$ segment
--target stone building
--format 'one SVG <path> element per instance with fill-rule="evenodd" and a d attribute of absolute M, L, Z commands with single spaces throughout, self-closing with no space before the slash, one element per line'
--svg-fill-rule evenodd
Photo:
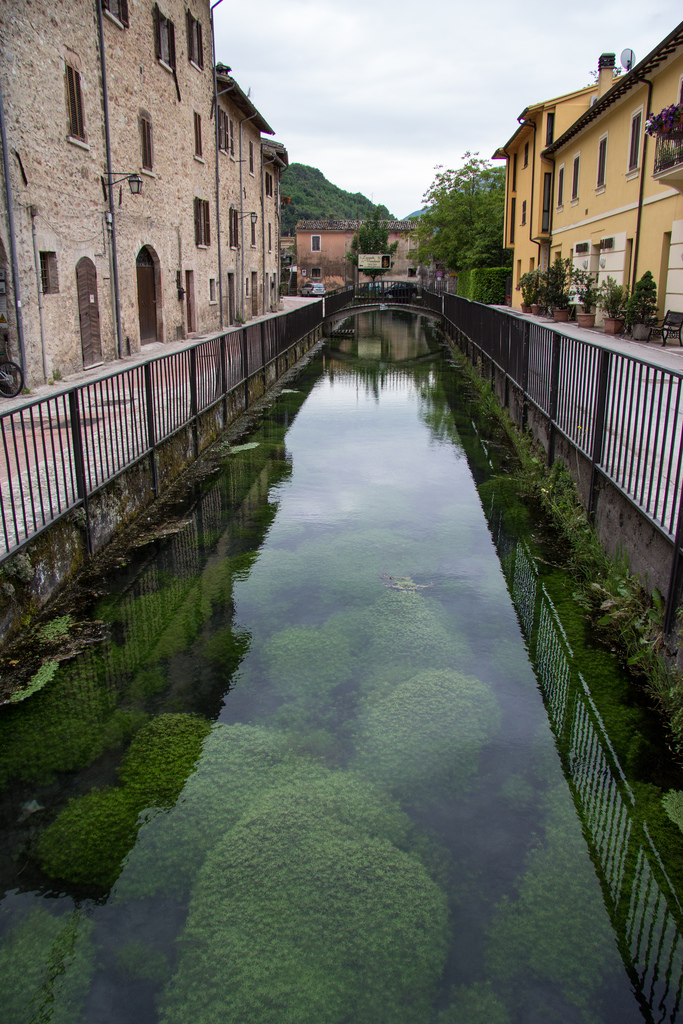
<path fill-rule="evenodd" d="M 327 221 L 299 221 L 296 226 L 298 279 L 300 287 L 308 281 L 322 281 L 327 290 L 353 284 L 356 280 L 356 269 L 345 257 L 350 248 L 354 236 L 364 221 L 331 219 Z M 389 246 L 398 240 L 398 249 L 393 258 L 393 266 L 385 278 L 393 280 L 407 280 L 417 275 L 417 266 L 411 252 L 411 233 L 418 227 L 415 220 L 398 221 L 381 221 L 388 230 Z M 361 272 L 358 278 L 360 282 L 372 280 Z"/>
<path fill-rule="evenodd" d="M 4 1 L 0 7 L 0 27 L 5 45 L 5 61 L 0 71 L 5 132 L 4 210 L 0 222 L 0 287 L 6 280 L 5 327 L 0 310 L 0 332 L 15 359 L 21 357 L 22 335 L 29 383 L 112 360 L 151 342 L 165 342 L 207 333 L 273 308 L 278 296 L 279 176 L 288 159 L 283 146 L 262 138 L 274 133 L 222 64 L 217 66 L 218 118 L 215 113 L 211 18 L 208 0 L 55 0 L 51 5 Z M 12 241 L 18 274 L 13 272 Z"/>

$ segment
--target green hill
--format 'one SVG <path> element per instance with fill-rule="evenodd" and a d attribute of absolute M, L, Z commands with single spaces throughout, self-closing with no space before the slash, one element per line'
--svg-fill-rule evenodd
<path fill-rule="evenodd" d="M 346 219 L 365 218 L 373 211 L 374 205 L 369 199 L 360 193 L 352 194 L 341 189 L 327 180 L 319 169 L 293 162 L 285 171 L 282 178 L 281 195 L 290 197 L 291 201 L 289 205 L 283 207 L 282 216 L 282 233 L 288 235 L 294 234 L 295 226 L 298 220 Z M 380 205 L 380 216 L 384 219 L 395 219 L 386 207 Z"/>

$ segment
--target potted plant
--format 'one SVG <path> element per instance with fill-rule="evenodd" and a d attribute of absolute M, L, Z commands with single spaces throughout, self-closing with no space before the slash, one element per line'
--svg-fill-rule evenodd
<path fill-rule="evenodd" d="M 598 295 L 598 306 L 604 313 L 604 329 L 606 334 L 617 334 L 623 329 L 625 318 L 624 308 L 628 298 L 628 286 L 617 284 L 616 280 L 608 276 L 599 288 Z"/>
<path fill-rule="evenodd" d="M 626 308 L 626 324 L 630 329 L 634 340 L 649 340 L 651 328 L 656 323 L 657 315 L 657 289 L 655 280 L 651 272 L 647 270 L 636 284 L 633 293 L 629 299 Z"/>
<path fill-rule="evenodd" d="M 568 258 L 563 259 L 558 252 L 554 261 L 545 273 L 545 293 L 547 305 L 553 309 L 553 315 L 556 322 L 563 322 L 568 320 L 569 314 L 572 261 Z"/>
<path fill-rule="evenodd" d="M 539 286 L 539 270 L 529 271 L 521 276 L 519 283 L 520 288 L 522 292 L 522 312 L 527 313 L 532 312 L 532 307 L 538 304 Z"/>
<path fill-rule="evenodd" d="M 583 312 L 577 312 L 577 320 L 580 327 L 589 328 L 595 327 L 595 315 L 593 308 L 598 300 L 597 280 L 591 272 L 585 269 L 574 267 L 572 271 L 571 278 L 576 294 L 577 299 L 582 308 Z"/>
<path fill-rule="evenodd" d="M 675 129 L 680 128 L 683 121 L 683 104 L 674 104 L 665 108 L 658 114 L 650 113 L 645 124 L 645 130 L 648 135 L 653 136 L 668 134 Z"/>

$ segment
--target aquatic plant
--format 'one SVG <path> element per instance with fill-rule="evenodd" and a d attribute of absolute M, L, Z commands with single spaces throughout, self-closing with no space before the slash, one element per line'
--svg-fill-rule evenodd
<path fill-rule="evenodd" d="M 459 794 L 476 769 L 479 755 L 484 744 L 493 737 L 500 725 L 500 709 L 490 688 L 477 679 L 449 670 L 427 670 L 396 686 L 393 692 L 374 698 L 370 695 L 361 706 L 358 714 L 356 767 L 387 786 L 392 793 L 410 802 Z"/>
<path fill-rule="evenodd" d="M 51 660 L 43 663 L 38 670 L 30 679 L 26 687 L 13 693 L 10 698 L 10 703 L 20 703 L 45 687 L 54 677 L 59 666 L 57 661 Z"/>
<path fill-rule="evenodd" d="M 95 951 L 90 942 L 92 923 L 80 910 L 64 916 L 54 916 L 40 903 L 13 926 L 0 941 L 0 994 L 3 1024 L 25 1024 L 29 1022 L 57 1024 L 77 1024 L 81 1019 L 81 1009 L 94 968 Z"/>
<path fill-rule="evenodd" d="M 353 674 L 355 665 L 350 642 L 337 622 L 329 620 L 323 627 L 295 627 L 274 634 L 264 646 L 263 655 L 269 678 L 276 692 L 295 698 L 319 698 L 322 693 L 327 694 L 332 688 L 349 679 Z"/>
<path fill-rule="evenodd" d="M 470 986 L 453 987 L 448 1008 L 438 1014 L 438 1024 L 510 1024 L 510 1018 L 507 1013 L 504 1004 L 495 994 L 490 984 L 477 982 Z"/>
<path fill-rule="evenodd" d="M 488 962 L 494 985 L 507 993 L 508 1005 L 525 1007 L 528 993 L 533 999 L 557 998 L 558 991 L 587 1024 L 593 1024 L 607 973 L 621 969 L 608 916 L 603 904 L 602 896 L 566 784 L 562 783 L 548 794 L 544 842 L 527 856 L 525 872 L 517 882 L 519 897 L 515 900 L 505 900 L 499 905 L 489 931 Z M 542 1007 L 534 1010 L 542 1015 Z"/>
<path fill-rule="evenodd" d="M 115 969 L 126 978 L 143 979 L 158 985 L 166 981 L 170 973 L 168 959 L 164 953 L 140 942 L 134 941 L 128 941 L 115 952 Z"/>
<path fill-rule="evenodd" d="M 202 742 L 210 727 L 203 719 L 184 714 L 164 714 L 154 719 L 136 735 L 119 771 L 122 786 L 94 791 L 72 799 L 56 819 L 42 834 L 38 843 L 38 855 L 45 871 L 51 876 L 81 884 L 109 887 L 119 874 L 121 862 L 134 842 L 140 824 L 139 815 L 144 809 L 173 806 L 199 756 Z"/>
<path fill-rule="evenodd" d="M 367 641 L 367 653 L 363 658 L 369 667 L 382 665 L 411 663 L 417 668 L 459 668 L 468 652 L 467 643 L 457 629 L 450 624 L 438 602 L 422 593 L 385 590 L 379 600 L 358 619 L 358 634 Z"/>
<path fill-rule="evenodd" d="M 683 791 L 670 790 L 662 798 L 662 804 L 668 817 L 683 831 Z"/>
<path fill-rule="evenodd" d="M 162 1001 L 160 1019 L 165 1024 L 228 1022 L 243 1024 L 343 1024 L 422 1024 L 427 1019 L 446 955 L 447 901 L 417 858 L 396 848 L 387 838 L 372 833 L 364 804 L 353 797 L 353 781 L 338 773 L 322 781 L 315 796 L 291 785 L 270 792 L 257 802 L 211 851 L 193 889 L 186 927 L 181 939 L 178 969 Z M 340 785 L 351 799 L 339 802 Z M 329 800 L 326 791 L 329 784 L 334 788 Z"/>

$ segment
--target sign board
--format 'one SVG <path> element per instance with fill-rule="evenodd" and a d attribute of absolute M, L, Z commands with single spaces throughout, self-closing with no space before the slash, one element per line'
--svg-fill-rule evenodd
<path fill-rule="evenodd" d="M 437 279 L 442 279 L 443 275 L 442 271 L 437 271 L 436 274 Z"/>
<path fill-rule="evenodd" d="M 358 254 L 358 270 L 387 270 L 391 269 L 391 256 L 387 254 Z"/>
<path fill-rule="evenodd" d="M 306 276 L 307 272 L 306 268 L 302 268 L 301 272 L 302 276 Z"/>

